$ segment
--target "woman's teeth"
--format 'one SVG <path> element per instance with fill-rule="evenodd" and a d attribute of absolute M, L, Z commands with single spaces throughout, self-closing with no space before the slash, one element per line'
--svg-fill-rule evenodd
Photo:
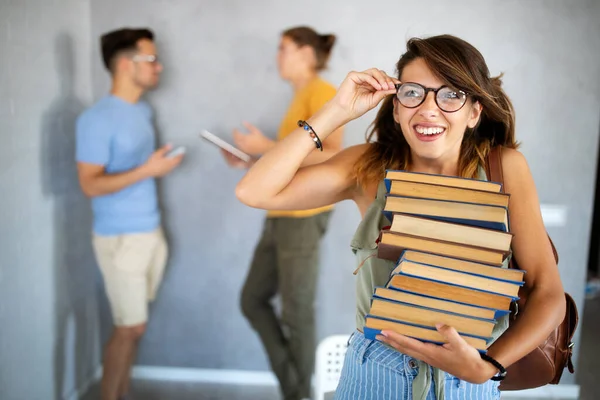
<path fill-rule="evenodd" d="M 446 128 L 438 127 L 428 127 L 416 126 L 415 129 L 418 133 L 425 135 L 433 135 L 442 133 L 445 129 Z"/>

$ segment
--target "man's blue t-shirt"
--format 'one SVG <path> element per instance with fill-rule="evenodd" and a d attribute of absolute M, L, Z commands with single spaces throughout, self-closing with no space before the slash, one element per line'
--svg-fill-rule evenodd
<path fill-rule="evenodd" d="M 141 101 L 135 104 L 129 103 L 115 96 L 110 95 L 103 98 L 79 116 L 76 126 L 76 161 L 81 162 L 103 165 L 107 174 L 112 174 L 129 171 L 145 163 L 155 149 L 155 135 L 152 120 L 152 110 L 148 104 Z M 160 222 L 155 180 L 150 178 L 127 187 L 118 192 L 92 198 L 92 207 L 94 215 L 94 232 L 99 235 L 107 236 L 131 233 L 152 231 L 159 226 Z"/>

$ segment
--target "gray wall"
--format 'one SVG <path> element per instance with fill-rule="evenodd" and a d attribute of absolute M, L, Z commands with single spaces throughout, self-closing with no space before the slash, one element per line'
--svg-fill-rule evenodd
<path fill-rule="evenodd" d="M 374 0 L 369 2 L 327 1 L 191 1 L 175 3 L 166 0 L 138 1 L 92 1 L 92 37 L 120 25 L 146 25 L 154 28 L 165 67 L 163 85 L 149 97 L 157 110 L 161 141 L 188 146 L 188 153 L 181 168 L 162 182 L 161 190 L 172 253 L 170 266 L 140 351 L 139 364 L 207 368 L 268 369 L 258 339 L 241 316 L 238 305 L 238 295 L 265 213 L 242 206 L 234 197 L 234 187 L 242 172 L 229 170 L 216 151 L 196 138 L 200 129 L 207 128 L 228 139 L 231 131 L 246 118 L 273 136 L 291 94 L 289 88 L 278 78 L 274 60 L 280 31 L 292 25 L 309 24 L 322 31 L 332 31 L 340 37 L 326 78 L 338 85 L 348 71 L 376 66 L 390 73 L 409 36 L 443 33 L 457 34 L 477 46 L 486 57 L 493 74 L 505 72 L 505 87 L 516 107 L 518 135 L 536 181 L 541 202 L 566 206 L 568 218 L 565 227 L 549 229 L 561 255 L 560 269 L 566 290 L 574 295 L 581 309 L 588 247 L 592 198 L 597 155 L 600 100 L 600 49 L 599 2 L 588 1 L 420 2 Z M 338 204 L 326 240 L 317 306 L 319 336 L 352 331 L 354 310 L 354 261 L 348 244 L 360 217 L 352 203 Z M 346 145 L 361 143 L 373 113 L 347 126 Z M 93 74 L 94 98 L 105 94 L 108 82 L 96 55 Z M 573 377 L 566 374 L 563 383 L 573 383 Z"/>
<path fill-rule="evenodd" d="M 89 242 L 90 232 L 90 215 L 88 202 L 79 192 L 74 161 L 74 119 L 91 100 L 90 31 L 89 1 L 65 0 L 50 2 L 45 0 L 11 1 L 1 0 L 0 5 L 0 135 L 2 142 L 0 149 L 0 398 L 4 400 L 41 400 L 68 398 L 93 375 L 100 362 L 100 331 L 97 300 L 100 289 Z"/>

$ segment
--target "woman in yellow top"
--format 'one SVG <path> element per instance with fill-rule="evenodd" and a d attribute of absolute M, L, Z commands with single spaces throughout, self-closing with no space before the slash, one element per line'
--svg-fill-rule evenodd
<path fill-rule="evenodd" d="M 244 314 L 259 335 L 268 354 L 271 367 L 278 379 L 283 396 L 287 400 L 309 398 L 316 343 L 315 334 L 314 302 L 319 270 L 319 252 L 320 242 L 326 231 L 332 206 L 317 208 L 268 212 L 261 238 L 255 250 L 254 257 L 241 295 L 241 306 Z M 335 35 L 321 35 L 307 27 L 296 27 L 284 31 L 281 37 L 277 59 L 280 76 L 291 84 L 294 90 L 294 97 L 280 126 L 277 139 L 283 139 L 298 127 L 298 121 L 308 120 L 312 115 L 335 96 L 336 88 L 317 75 L 325 67 L 335 40 Z M 248 154 L 259 156 L 273 148 L 276 142 L 263 135 L 258 128 L 246 123 L 248 135 L 234 130 L 235 145 Z M 320 163 L 327 160 L 342 149 L 342 128 L 339 128 L 323 142 L 322 151 L 316 149 L 304 159 L 302 166 Z M 271 300 L 278 292 L 281 296 L 282 306 L 281 319 L 276 316 Z M 249 167 L 225 153 L 228 164 L 238 167 Z"/>

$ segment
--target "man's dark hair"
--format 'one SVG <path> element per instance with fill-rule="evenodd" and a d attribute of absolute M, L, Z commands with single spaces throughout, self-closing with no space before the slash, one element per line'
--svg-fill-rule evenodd
<path fill-rule="evenodd" d="M 108 32 L 101 36 L 101 48 L 104 65 L 109 71 L 114 72 L 114 62 L 121 53 L 131 51 L 135 51 L 137 48 L 137 42 L 142 39 L 154 41 L 154 35 L 151 30 L 144 28 L 137 29 L 129 28 L 124 28 Z"/>

